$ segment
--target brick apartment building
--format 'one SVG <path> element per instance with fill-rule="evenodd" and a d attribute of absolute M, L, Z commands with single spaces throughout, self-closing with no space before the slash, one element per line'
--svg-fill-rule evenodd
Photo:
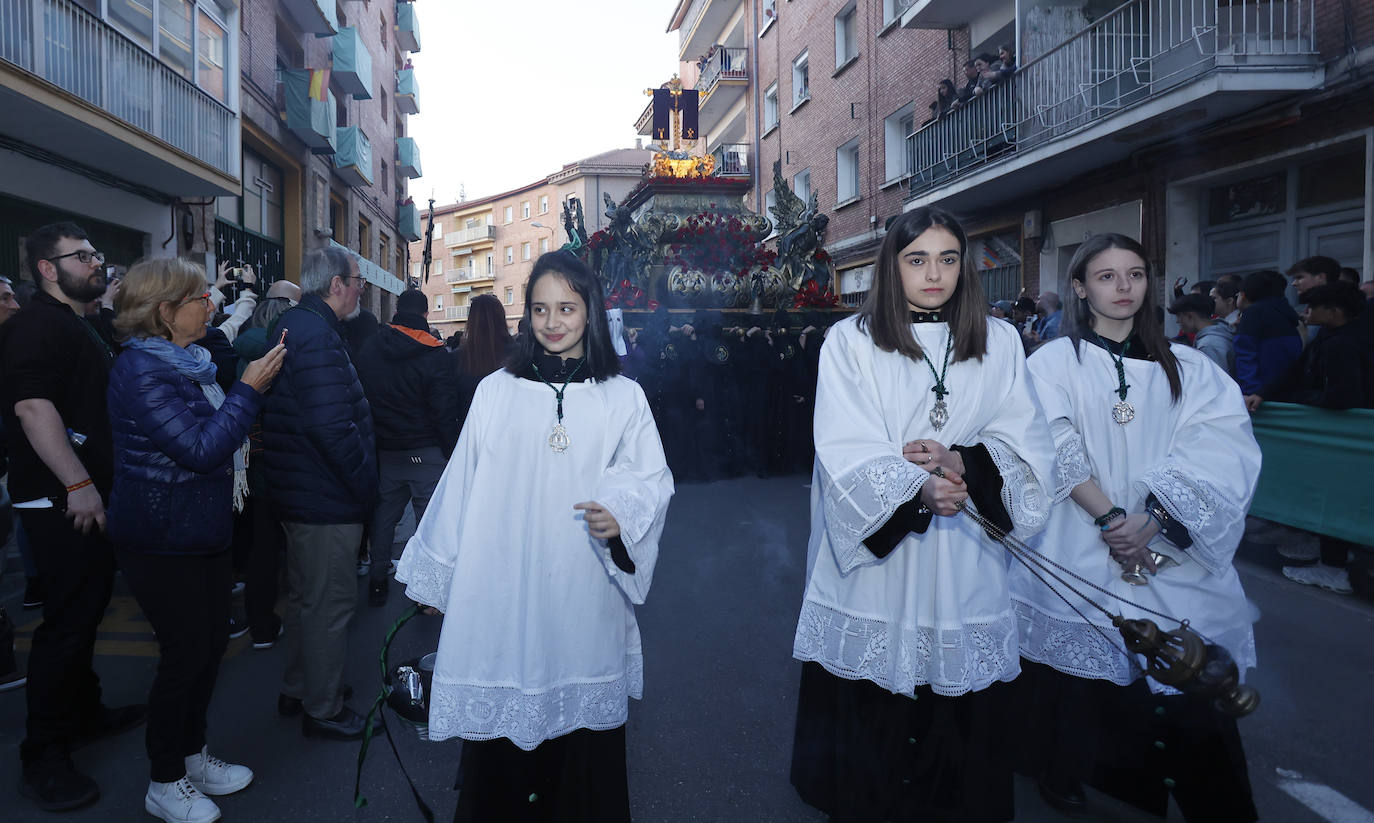
<path fill-rule="evenodd" d="M 887 220 L 905 209 L 936 203 L 959 214 L 971 229 L 974 257 L 990 298 L 1066 288 L 1061 279 L 1069 257 L 1087 235 L 1113 229 L 1141 238 L 1167 276 L 1197 280 L 1225 272 L 1284 267 L 1304 255 L 1326 253 L 1370 276 L 1374 244 L 1374 88 L 1367 78 L 1374 55 L 1374 4 L 1340 0 L 1079 0 L 1052 4 L 1035 0 L 681 0 L 667 28 L 679 32 L 684 81 L 699 89 L 705 149 L 721 157 L 738 156 L 754 179 L 750 205 L 761 213 L 772 201 L 772 164 L 781 159 L 784 178 L 801 195 L 813 193 L 830 220 L 826 243 L 836 262 L 842 300 L 853 305 L 863 298 Z M 1016 46 L 1019 70 L 1013 78 L 949 116 L 930 122 L 937 82 L 947 77 L 962 85 L 963 61 L 1004 44 Z"/>
<path fill-rule="evenodd" d="M 0 270 L 12 276 L 21 270 L 21 239 L 35 227 L 62 218 L 82 223 L 113 265 L 128 265 L 143 257 L 190 256 L 212 272 L 220 260 L 251 262 L 270 279 L 296 279 L 305 250 L 336 241 L 358 256 L 363 273 L 373 283 L 364 304 L 376 313 L 387 314 L 404 272 L 406 245 L 418 224 L 415 209 L 397 206 L 405 197 L 406 179 L 420 174 L 417 151 L 405 132 L 405 115 L 416 107 L 413 72 L 405 70 L 405 54 L 420 47 L 413 3 L 372 0 L 168 0 L 141 6 L 92 0 L 50 0 L 42 6 L 16 3 L 0 24 L 0 98 L 9 114 L 0 125 Z M 310 69 L 331 69 L 323 100 L 310 98 Z"/>
<path fill-rule="evenodd" d="M 496 195 L 435 208 L 435 229 L 431 244 L 433 259 L 428 282 L 422 288 L 431 300 L 430 323 L 447 336 L 464 328 L 470 299 L 482 293 L 494 293 L 506 308 L 508 325 L 513 331 L 524 311 L 525 283 L 538 255 L 561 246 L 568 240 L 562 224 L 562 205 L 575 197 L 583 204 L 585 229 L 590 234 L 608 225 L 603 199 L 606 194 L 619 203 L 642 178 L 644 167 L 652 158 L 651 151 L 638 148 L 607 151 L 569 164 L 540 180 Z M 423 241 L 411 243 L 411 278 L 419 280 L 423 246 Z"/>

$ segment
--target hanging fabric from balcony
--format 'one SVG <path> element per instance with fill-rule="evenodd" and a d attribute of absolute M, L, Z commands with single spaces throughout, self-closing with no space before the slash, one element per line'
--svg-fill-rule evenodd
<path fill-rule="evenodd" d="M 285 96 L 287 127 L 316 154 L 332 154 L 335 150 L 337 113 L 333 94 L 327 88 L 326 70 L 286 70 L 281 73 Z M 316 78 L 324 81 L 318 87 L 323 93 L 322 97 L 312 96 L 312 87 Z"/>
<path fill-rule="evenodd" d="M 373 80 L 371 58 L 358 30 L 353 27 L 340 28 L 338 35 L 333 36 L 333 77 L 341 90 L 350 94 L 356 99 L 371 99 Z"/>
<path fill-rule="evenodd" d="M 408 137 L 401 137 L 396 140 L 396 163 L 395 167 L 397 176 L 411 179 L 421 177 L 422 173 L 418 146 L 414 138 Z"/>
<path fill-rule="evenodd" d="M 1337 411 L 1285 403 L 1265 402 L 1253 416 L 1254 433 L 1262 449 L 1263 463 L 1250 514 L 1320 534 L 1364 544 L 1370 543 L 1369 523 L 1374 523 L 1374 501 L 1368 493 L 1368 470 L 1374 463 L 1374 410 L 1353 410 Z"/>
<path fill-rule="evenodd" d="M 398 2 L 396 8 L 396 39 L 399 46 L 403 49 L 410 52 L 420 52 L 420 46 L 419 25 L 413 2 Z"/>
<path fill-rule="evenodd" d="M 398 214 L 397 221 L 398 233 L 405 239 L 412 242 L 418 241 L 422 234 L 419 212 L 416 206 L 412 203 L 405 203 L 398 206 Z"/>
<path fill-rule="evenodd" d="M 397 72 L 397 81 L 395 98 L 397 108 L 405 114 L 417 114 L 419 110 L 418 103 L 418 86 L 413 69 L 403 69 Z"/>
<path fill-rule="evenodd" d="M 333 157 L 340 178 L 346 181 L 349 185 L 358 187 L 369 186 L 373 183 L 373 166 L 370 142 L 359 126 L 337 128 L 337 151 Z"/>

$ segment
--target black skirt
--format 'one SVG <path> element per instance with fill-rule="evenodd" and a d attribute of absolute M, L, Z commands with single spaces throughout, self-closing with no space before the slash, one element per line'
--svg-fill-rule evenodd
<path fill-rule="evenodd" d="M 1084 783 L 1133 806 L 1161 817 L 1166 816 L 1171 793 L 1187 821 L 1199 823 L 1249 823 L 1258 819 L 1250 785 L 1246 760 L 1236 720 L 1215 710 L 1208 699 L 1186 694 L 1152 695 L 1144 677 L 1125 687 L 1103 680 L 1079 678 L 1023 658 L 1022 673 L 1013 690 L 1020 725 L 1017 769 L 1038 780 L 1047 776 Z"/>
<path fill-rule="evenodd" d="M 488 741 L 463 741 L 458 778 L 459 797 L 454 823 L 625 823 L 630 821 L 626 767 L 626 738 L 624 725 L 608 731 L 578 730 L 544 742 L 532 751 L 524 751 L 504 738 Z"/>
<path fill-rule="evenodd" d="M 932 821 L 955 823 L 1001 823 L 1014 817 L 1011 758 L 1006 742 L 1009 723 L 1005 683 L 958 697 L 943 697 L 922 686 L 913 697 L 893 694 L 869 681 L 837 678 L 815 662 L 803 665 L 790 780 L 804 801 L 828 814 L 833 822 Z"/>

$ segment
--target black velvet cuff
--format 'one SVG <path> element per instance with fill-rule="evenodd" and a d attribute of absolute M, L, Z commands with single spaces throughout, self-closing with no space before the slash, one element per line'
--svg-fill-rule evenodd
<path fill-rule="evenodd" d="M 636 571 L 636 566 L 630 557 L 627 549 L 623 541 L 619 535 L 608 540 L 608 547 L 610 551 L 612 560 L 619 569 L 628 574 L 634 574 Z"/>
<path fill-rule="evenodd" d="M 1145 505 L 1147 513 L 1151 513 L 1160 525 L 1164 539 L 1176 547 L 1182 549 L 1187 549 L 1192 546 L 1193 540 L 1186 526 L 1173 518 L 1162 505 L 1154 493 L 1150 493 L 1147 498 Z"/>
<path fill-rule="evenodd" d="M 954 445 L 950 448 L 962 456 L 965 469 L 964 478 L 971 500 L 981 515 L 1004 533 L 1011 532 L 1014 524 L 1002 500 L 1003 479 L 989 452 L 982 443 L 971 446 Z M 996 539 L 995 535 L 988 529 L 989 536 Z"/>
<path fill-rule="evenodd" d="M 888 520 L 876 531 L 862 542 L 877 558 L 884 558 L 889 554 L 911 533 L 923 534 L 928 528 L 934 514 L 920 501 L 919 495 L 899 506 Z"/>

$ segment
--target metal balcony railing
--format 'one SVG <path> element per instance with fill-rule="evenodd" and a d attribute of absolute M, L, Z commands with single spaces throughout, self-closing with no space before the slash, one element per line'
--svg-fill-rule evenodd
<path fill-rule="evenodd" d="M 445 321 L 464 321 L 468 318 L 469 306 L 456 306 L 446 307 L 445 312 Z"/>
<path fill-rule="evenodd" d="M 495 234 L 495 226 L 482 225 L 475 227 L 462 229 L 446 234 L 444 240 L 446 246 L 452 247 L 494 238 Z"/>
<path fill-rule="evenodd" d="M 1263 74 L 1278 66 L 1301 65 L 1316 58 L 1315 0 L 1131 0 L 1019 70 L 1015 75 L 909 135 L 907 145 L 912 197 L 969 172 L 994 159 L 1038 147 L 1097 123 L 1120 111 L 1158 97 L 1220 67 Z"/>
<path fill-rule="evenodd" d="M 720 176 L 739 176 L 748 177 L 751 173 L 750 169 L 747 144 L 723 144 L 713 152 L 716 158 L 716 174 Z"/>
<path fill-rule="evenodd" d="M 445 274 L 445 282 L 448 284 L 456 284 L 466 279 L 466 269 L 458 269 L 456 270 L 451 270 Z"/>
<path fill-rule="evenodd" d="M 717 46 L 702 71 L 696 86 L 703 99 L 710 96 L 721 77 L 728 78 L 748 79 L 748 51 L 747 47 L 731 48 Z"/>
<path fill-rule="evenodd" d="M 99 108 L 115 118 L 165 142 L 220 171 L 238 177 L 240 157 L 236 146 L 237 114 L 105 22 L 70 0 L 0 0 L 0 59 L 53 84 Z"/>

